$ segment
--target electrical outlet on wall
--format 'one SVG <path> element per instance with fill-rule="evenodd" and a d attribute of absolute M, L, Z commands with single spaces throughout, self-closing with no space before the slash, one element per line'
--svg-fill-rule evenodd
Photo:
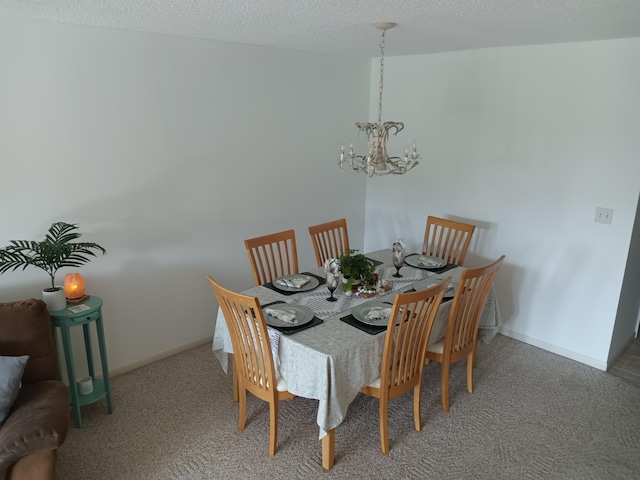
<path fill-rule="evenodd" d="M 606 208 L 602 207 L 596 207 L 595 222 L 607 224 L 611 224 L 613 215 L 613 209 Z"/>

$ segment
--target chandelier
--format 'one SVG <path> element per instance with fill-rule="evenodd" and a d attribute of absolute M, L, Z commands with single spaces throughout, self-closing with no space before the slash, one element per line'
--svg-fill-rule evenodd
<path fill-rule="evenodd" d="M 386 143 L 390 132 L 396 135 L 405 127 L 402 122 L 381 122 L 382 106 L 384 63 L 385 34 L 387 30 L 394 27 L 397 23 L 389 22 L 374 23 L 374 26 L 381 31 L 380 51 L 381 49 L 378 111 L 378 123 L 363 123 L 359 122 L 355 124 L 359 131 L 367 135 L 369 143 L 368 155 L 356 155 L 351 142 L 349 152 L 345 153 L 344 145 L 342 145 L 338 164 L 345 173 L 364 173 L 371 177 L 375 175 L 386 175 L 391 174 L 402 175 L 417 165 L 419 156 L 414 140 L 411 150 L 407 145 L 404 151 L 404 157 L 393 157 L 388 155 Z"/>

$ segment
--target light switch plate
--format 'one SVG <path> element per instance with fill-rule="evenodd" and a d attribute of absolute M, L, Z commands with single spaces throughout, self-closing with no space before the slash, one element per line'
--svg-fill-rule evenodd
<path fill-rule="evenodd" d="M 613 209 L 606 208 L 602 207 L 596 207 L 595 222 L 607 224 L 611 224 L 613 215 Z"/>

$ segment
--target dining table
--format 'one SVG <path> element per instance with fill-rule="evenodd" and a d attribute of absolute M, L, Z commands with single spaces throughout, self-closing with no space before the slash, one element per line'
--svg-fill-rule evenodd
<path fill-rule="evenodd" d="M 276 371 L 286 380 L 289 392 L 297 396 L 318 400 L 317 421 L 322 448 L 322 466 L 328 470 L 334 465 L 335 431 L 346 417 L 349 406 L 361 389 L 379 377 L 386 328 L 373 328 L 354 319 L 352 313 L 365 303 L 375 301 L 392 303 L 396 294 L 410 291 L 427 283 L 425 279 L 441 280 L 451 276 L 451 283 L 456 286 L 464 267 L 450 264 L 434 270 L 420 267 L 407 256 L 407 261 L 399 270 L 401 277 L 393 277 L 396 270 L 392 263 L 392 251 L 385 249 L 365 254 L 375 265 L 379 280 L 388 290 L 371 297 L 367 295 L 346 295 L 339 287 L 335 294 L 336 302 L 326 301 L 329 292 L 324 282 L 326 275 L 323 268 L 300 272 L 301 276 L 308 275 L 318 286 L 308 291 L 282 290 L 272 283 L 252 287 L 241 292 L 258 298 L 262 306 L 278 302 L 309 307 L 316 316 L 307 326 L 291 330 L 268 327 Z M 212 348 L 224 371 L 228 373 L 229 355 L 233 353 L 232 343 L 222 310 L 218 309 L 214 332 Z M 479 339 L 487 343 L 496 335 L 501 322 L 493 285 L 485 302 L 479 324 Z M 442 300 L 428 341 L 431 345 L 444 337 L 451 304 L 450 298 Z"/>

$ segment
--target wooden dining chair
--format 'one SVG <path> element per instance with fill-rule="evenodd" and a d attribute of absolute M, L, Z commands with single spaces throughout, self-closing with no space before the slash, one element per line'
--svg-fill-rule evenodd
<path fill-rule="evenodd" d="M 422 379 L 427 341 L 431 331 L 435 317 L 451 277 L 448 277 L 440 283 L 427 289 L 396 295 L 388 322 L 382 358 L 380 377 L 369 385 L 361 388 L 361 392 L 379 399 L 379 414 L 381 447 L 384 454 L 389 453 L 388 428 L 388 403 L 390 399 L 397 397 L 413 389 L 414 401 L 414 424 L 417 431 L 421 431 L 420 399 Z"/>
<path fill-rule="evenodd" d="M 270 426 L 269 455 L 274 456 L 277 449 L 278 401 L 296 397 L 288 391 L 286 381 L 275 372 L 270 341 L 261 307 L 257 298 L 237 293 L 223 287 L 211 278 L 207 276 L 221 308 L 230 334 L 234 353 L 233 358 L 235 370 L 234 390 L 237 386 L 239 397 L 239 416 L 238 429 L 244 431 L 246 419 L 246 391 L 269 403 L 270 409 Z"/>
<path fill-rule="evenodd" d="M 343 218 L 338 220 L 333 221 L 308 227 L 315 253 L 318 267 L 322 267 L 327 259 L 334 258 L 338 258 L 344 253 L 349 251 L 349 241 L 346 220 Z"/>
<path fill-rule="evenodd" d="M 442 363 L 441 384 L 442 407 L 444 411 L 449 411 L 449 394 L 448 389 L 450 364 L 466 358 L 467 360 L 467 387 L 469 393 L 473 393 L 473 369 L 477 346 L 478 331 L 480 318 L 490 287 L 505 256 L 503 255 L 496 261 L 486 266 L 477 268 L 463 270 L 452 303 L 445 334 L 443 339 L 427 347 L 425 358 L 427 364 L 432 360 Z"/>
<path fill-rule="evenodd" d="M 428 216 L 427 221 L 422 251 L 422 255 L 428 255 L 441 258 L 450 263 L 462 266 L 475 229 L 475 225 L 455 221 L 432 216 Z"/>
<path fill-rule="evenodd" d="M 250 261 L 256 285 L 262 285 L 284 275 L 290 275 L 299 273 L 298 261 L 295 234 L 294 230 L 288 230 L 245 240 L 245 245 Z"/>

